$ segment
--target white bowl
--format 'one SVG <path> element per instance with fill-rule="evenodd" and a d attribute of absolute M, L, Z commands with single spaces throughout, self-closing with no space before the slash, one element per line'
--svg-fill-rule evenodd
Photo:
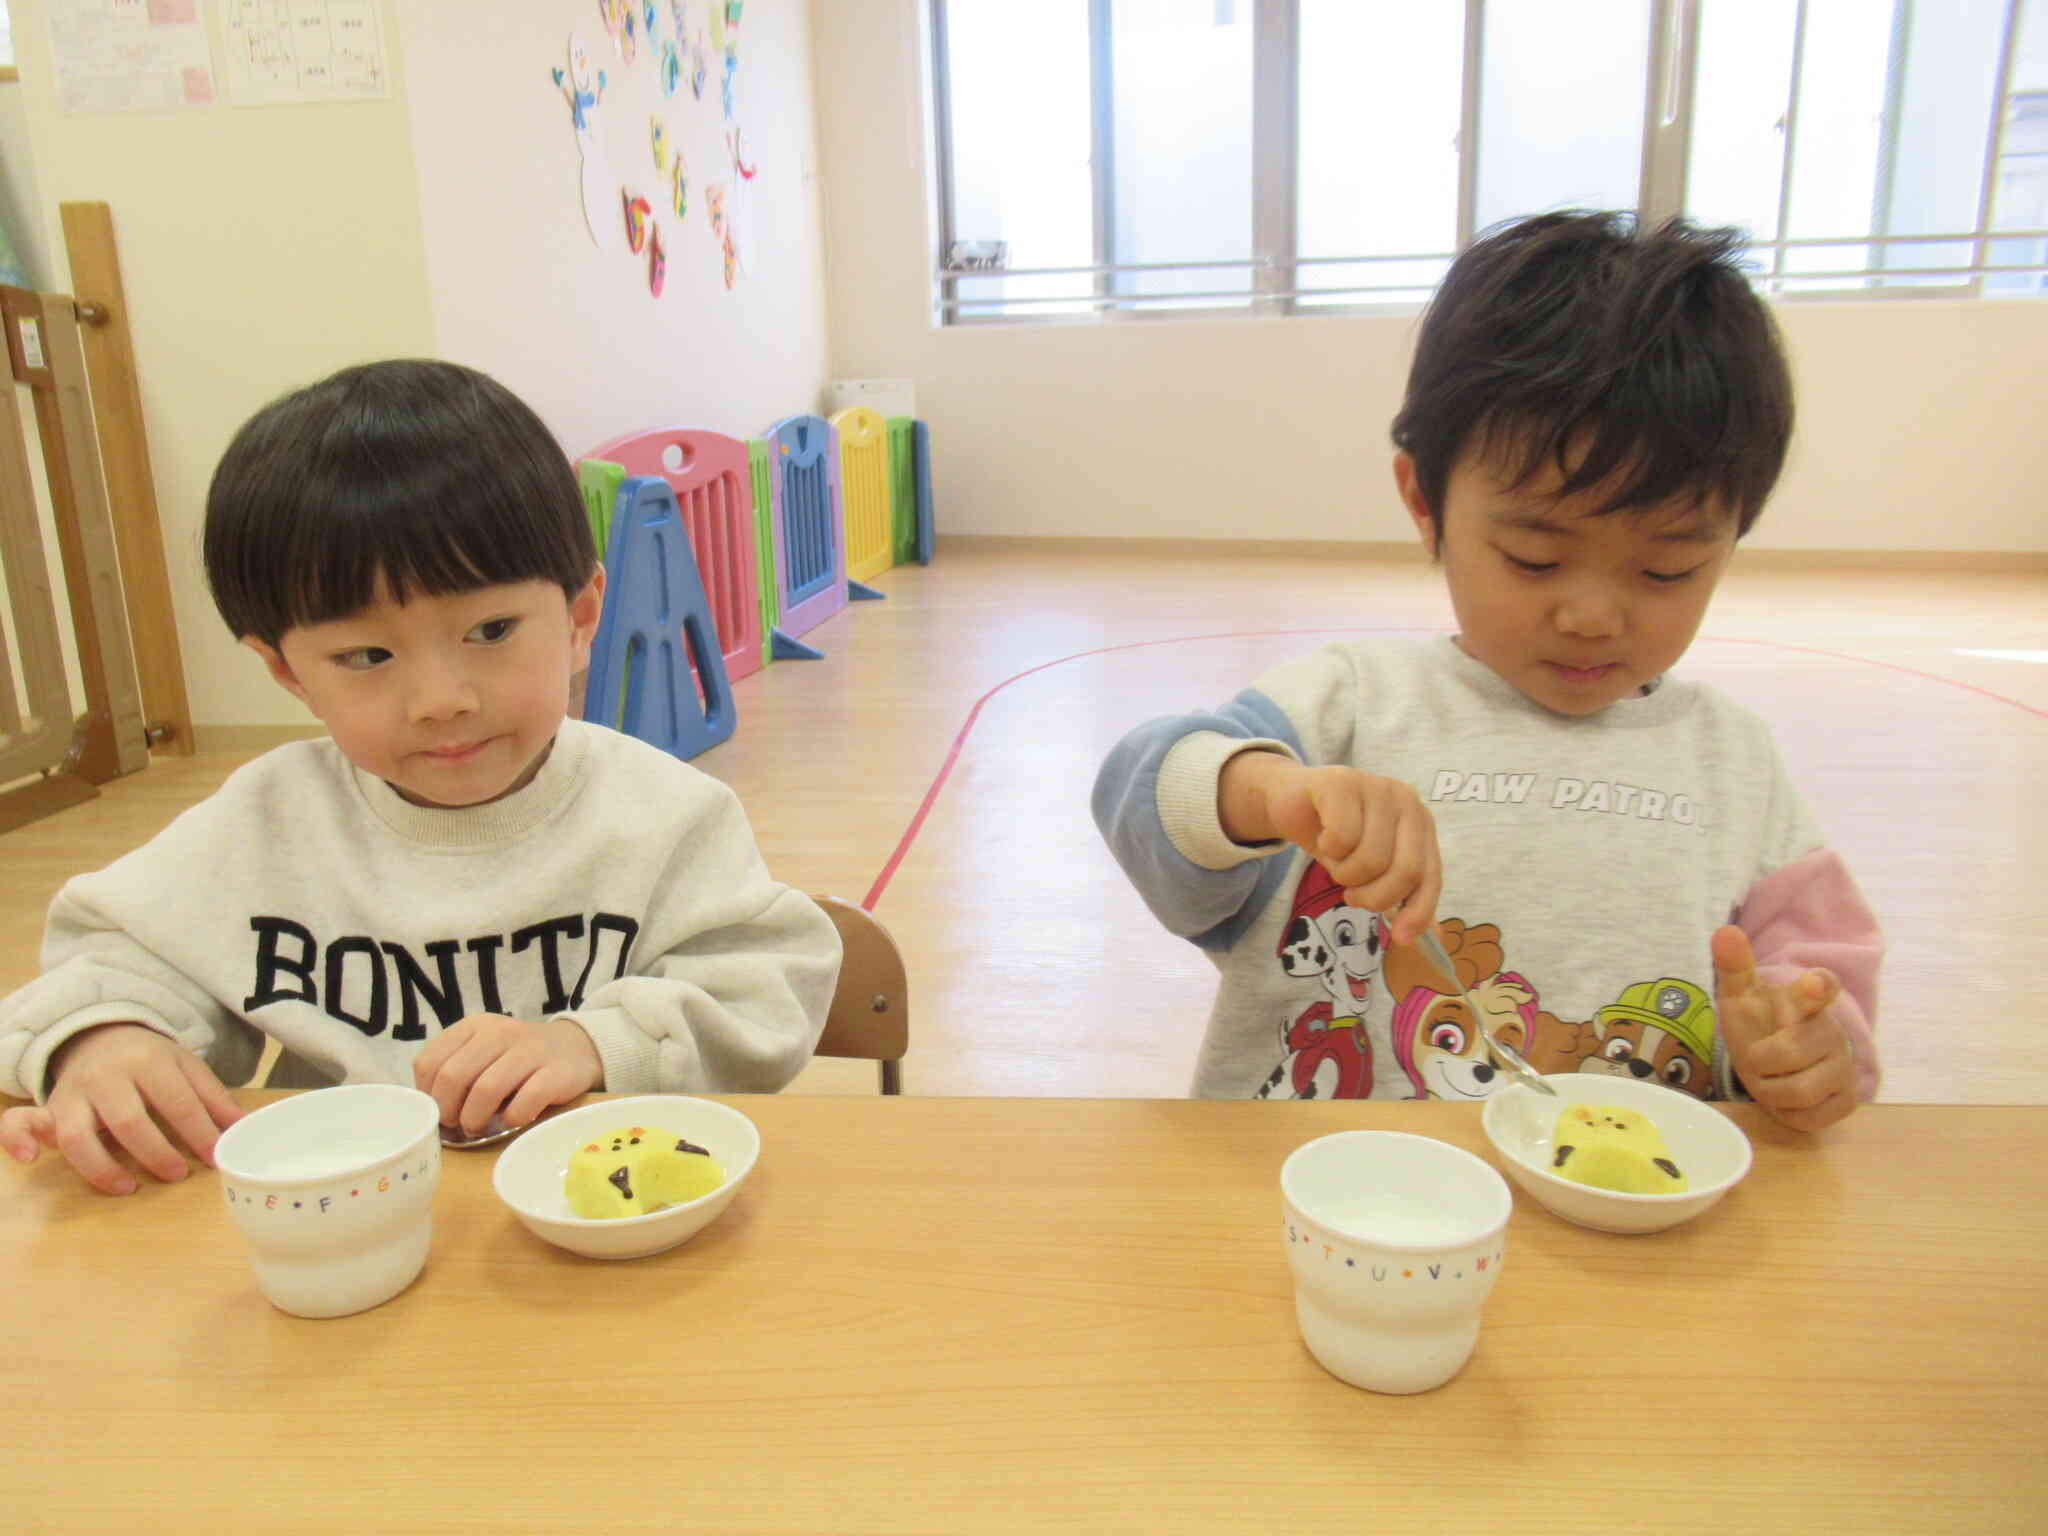
<path fill-rule="evenodd" d="M 1510 1178 L 1552 1212 L 1579 1225 L 1606 1232 L 1632 1234 L 1659 1231 L 1681 1224 L 1713 1206 L 1748 1173 L 1752 1154 L 1747 1136 L 1715 1107 L 1676 1090 L 1632 1078 L 1578 1073 L 1546 1075 L 1545 1079 L 1561 1096 L 1555 1100 L 1510 1084 L 1488 1097 L 1482 1123 Z M 1688 1182 L 1687 1192 L 1666 1194 L 1623 1193 L 1583 1185 L 1549 1172 L 1557 1114 L 1573 1103 L 1621 1105 L 1650 1116 Z"/>
<path fill-rule="evenodd" d="M 646 1095 L 599 1100 L 544 1119 L 512 1141 L 499 1156 L 492 1175 L 495 1192 L 529 1230 L 557 1246 L 590 1257 L 610 1259 L 638 1258 L 667 1250 L 694 1236 L 726 1208 L 758 1159 L 761 1138 L 753 1122 L 739 1111 L 718 1102 L 681 1095 Z M 635 1124 L 673 1133 L 705 1148 L 725 1169 L 726 1179 L 714 1192 L 646 1215 L 607 1219 L 575 1216 L 564 1192 L 564 1179 L 572 1153 L 601 1134 Z"/>

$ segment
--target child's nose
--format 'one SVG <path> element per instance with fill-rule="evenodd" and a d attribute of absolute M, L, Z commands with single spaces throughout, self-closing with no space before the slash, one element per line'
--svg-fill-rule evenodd
<path fill-rule="evenodd" d="M 424 668 L 416 675 L 408 700 L 410 718 L 417 724 L 455 718 L 476 711 L 477 701 L 474 688 L 462 673 L 452 668 Z"/>
<path fill-rule="evenodd" d="M 1613 593 L 1601 587 L 1586 587 L 1570 591 L 1561 598 L 1555 611 L 1555 622 L 1561 632 L 1575 637 L 1596 639 L 1611 638 L 1621 633 L 1625 622 L 1623 606 Z"/>

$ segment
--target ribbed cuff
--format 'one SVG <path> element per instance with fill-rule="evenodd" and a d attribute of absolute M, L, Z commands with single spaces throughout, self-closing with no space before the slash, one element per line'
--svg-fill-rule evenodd
<path fill-rule="evenodd" d="M 1176 850 L 1201 869 L 1221 870 L 1270 855 L 1285 845 L 1278 839 L 1247 846 L 1230 840 L 1220 822 L 1218 802 L 1219 776 L 1230 759 L 1245 751 L 1269 751 L 1296 760 L 1285 744 L 1273 739 L 1242 738 L 1198 730 L 1183 737 L 1170 748 L 1160 765 L 1156 795 L 1162 827 Z"/>

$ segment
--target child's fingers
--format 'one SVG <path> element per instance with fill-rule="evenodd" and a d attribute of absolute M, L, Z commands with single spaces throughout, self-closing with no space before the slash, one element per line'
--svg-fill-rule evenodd
<path fill-rule="evenodd" d="M 1387 840 L 1372 835 L 1379 830 L 1368 825 L 1366 810 L 1355 784 L 1345 779 L 1318 778 L 1312 782 L 1311 801 L 1318 828 L 1314 851 L 1335 879 L 1343 880 L 1336 867 L 1352 862 L 1363 853 L 1362 843 Z"/>
<path fill-rule="evenodd" d="M 150 1108 L 200 1161 L 211 1166 L 213 1149 L 221 1130 L 239 1116 L 240 1110 L 227 1100 L 223 1120 L 221 1106 L 207 1097 L 205 1085 L 210 1079 L 225 1100 L 225 1090 L 202 1063 L 195 1058 L 192 1065 L 198 1069 L 196 1076 L 189 1068 L 142 1086 Z M 155 1164 L 144 1162 L 159 1177 L 181 1178 L 187 1172 L 184 1161 L 172 1148 L 171 1156 L 177 1159 L 177 1172 L 166 1174 Z"/>
<path fill-rule="evenodd" d="M 1266 802 L 1267 815 L 1276 834 L 1287 841 L 1310 851 L 1317 849 L 1322 829 L 1313 798 L 1305 787 L 1295 784 L 1269 795 Z"/>
<path fill-rule="evenodd" d="M 414 1058 L 413 1067 L 415 1086 L 423 1091 L 432 1092 L 432 1085 L 448 1058 L 466 1042 L 470 1032 L 467 1027 L 469 1022 L 466 1018 L 445 1029 L 427 1044 Z M 443 1123 L 449 1123 L 444 1112 Z"/>
<path fill-rule="evenodd" d="M 494 1117 L 501 1116 L 508 1123 L 517 1123 L 508 1105 L 543 1065 L 545 1057 L 537 1042 L 522 1041 L 495 1058 L 474 1080 L 462 1105 L 460 1123 L 466 1133 L 473 1135 L 485 1129 Z"/>
<path fill-rule="evenodd" d="M 226 1086 L 201 1059 L 195 1057 L 184 1064 L 185 1076 L 213 1125 L 212 1140 L 217 1141 L 219 1133 L 235 1123 L 247 1113 L 234 1099 Z M 211 1145 L 204 1154 L 211 1164 Z"/>
<path fill-rule="evenodd" d="M 42 1145 L 54 1139 L 54 1129 L 47 1110 L 39 1106 L 17 1106 L 0 1113 L 0 1147 L 20 1163 L 33 1163 L 40 1154 Z"/>
<path fill-rule="evenodd" d="M 550 1065 L 528 1077 L 501 1111 L 506 1124 L 528 1125 L 551 1106 L 574 1098 L 584 1090 L 574 1084 L 567 1070 Z"/>
<path fill-rule="evenodd" d="M 1419 870 L 1419 875 L 1411 889 L 1400 897 L 1398 910 L 1390 923 L 1390 937 L 1393 944 L 1412 944 L 1426 927 L 1433 926 L 1443 878 L 1440 851 L 1434 835 L 1433 822 L 1424 820 L 1419 822 L 1404 821 L 1397 858 Z"/>
<path fill-rule="evenodd" d="M 137 1186 L 137 1180 L 108 1150 L 101 1137 L 101 1117 L 92 1104 L 79 1099 L 68 1101 L 52 1111 L 54 1133 L 52 1143 L 76 1172 L 91 1186 L 107 1194 L 122 1195 L 133 1193 Z"/>
<path fill-rule="evenodd" d="M 1744 1000 L 1754 996 L 1758 990 L 1754 953 L 1745 933 L 1733 924 L 1720 927 L 1711 938 L 1710 949 L 1715 972 L 1717 996 L 1730 1001 Z"/>
<path fill-rule="evenodd" d="M 179 1076 L 174 1083 L 158 1080 L 126 1082 L 104 1088 L 92 1103 L 108 1136 L 154 1177 L 167 1183 L 187 1177 L 191 1169 L 184 1155 L 172 1143 L 155 1116 L 158 1104 L 189 1119 L 197 1104 Z M 201 1131 L 202 1142 L 209 1138 Z"/>
<path fill-rule="evenodd" d="M 1827 1053 L 1797 1070 L 1743 1078 L 1751 1097 L 1765 1106 L 1778 1120 L 1796 1129 L 1816 1130 L 1847 1116 L 1855 1106 L 1853 1064 L 1845 1051 Z"/>
<path fill-rule="evenodd" d="M 473 1015 L 452 1026 L 431 1045 L 440 1047 L 438 1063 L 425 1072 L 421 1065 L 429 1059 L 425 1050 L 415 1062 L 415 1084 L 436 1099 L 442 1124 L 453 1126 L 462 1124 L 465 1108 L 479 1077 L 504 1053 L 505 1045 L 490 1027 L 498 1020 L 492 1015 Z M 481 1123 L 464 1128 L 472 1132 L 481 1129 Z"/>
<path fill-rule="evenodd" d="M 1808 1018 L 1824 1013 L 1841 993 L 1841 982 L 1831 971 L 1815 967 L 1798 977 L 1791 990 L 1793 1001 L 1800 1016 Z"/>

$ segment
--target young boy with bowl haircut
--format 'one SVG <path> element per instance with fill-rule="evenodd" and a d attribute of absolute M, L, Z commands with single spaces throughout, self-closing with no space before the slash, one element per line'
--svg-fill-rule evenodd
<path fill-rule="evenodd" d="M 53 1146 L 95 1187 L 117 1194 L 137 1186 L 119 1151 L 162 1180 L 189 1171 L 173 1136 L 202 1160 L 239 1111 L 222 1084 L 248 1078 L 268 1036 L 283 1046 L 271 1084 L 412 1083 L 437 1098 L 443 1122 L 476 1133 L 496 1115 L 514 1126 L 587 1091 L 769 1091 L 783 1086 L 809 1058 L 828 1010 L 841 956 L 835 928 L 814 901 L 769 877 L 734 793 L 692 766 L 633 738 L 569 717 L 571 677 L 587 664 L 605 582 L 571 466 L 541 419 L 495 380 L 450 362 L 396 360 L 351 368 L 269 404 L 239 430 L 212 478 L 204 539 L 208 578 L 224 621 L 330 732 L 260 756 L 138 850 L 65 886 L 51 906 L 39 977 L 0 1002 L 0 1091 L 38 1102 L 0 1113 L 0 1145 L 22 1162 Z"/>
<path fill-rule="evenodd" d="M 1651 231 L 1616 213 L 1559 213 L 1495 229 L 1457 259 L 1423 319 L 1403 406 L 1393 424 L 1395 484 L 1421 540 L 1441 567 L 1458 627 L 1454 637 L 1335 644 L 1277 667 L 1216 710 L 1152 721 L 1126 735 L 1098 771 L 1092 808 L 1112 851 L 1159 920 L 1209 954 L 1221 977 L 1194 1088 L 1210 1096 L 1481 1097 L 1500 1084 L 1478 1030 L 1498 1031 L 1548 1071 L 1628 1072 L 1707 1098 L 1747 1094 L 1792 1127 L 1824 1127 L 1875 1093 L 1874 1003 L 1882 940 L 1871 912 L 1792 785 L 1763 722 L 1713 689 L 1668 675 L 1696 635 L 1711 595 L 1778 478 L 1793 422 L 1791 381 L 1772 319 L 1734 263 L 1739 235 L 1673 222 Z M 1460 975 L 1445 979 L 1408 947 L 1438 917 Z"/>

